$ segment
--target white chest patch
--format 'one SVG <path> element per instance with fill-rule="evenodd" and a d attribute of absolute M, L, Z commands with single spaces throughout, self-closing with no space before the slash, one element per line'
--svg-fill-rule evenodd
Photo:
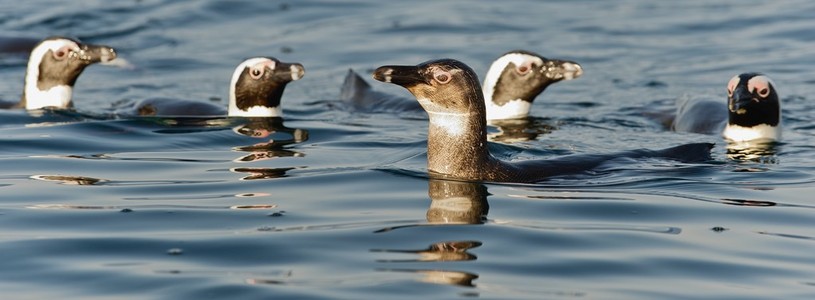
<path fill-rule="evenodd" d="M 430 125 L 443 130 L 452 136 L 459 136 L 463 134 L 468 125 L 470 114 L 468 113 L 442 112 L 440 107 L 439 107 L 430 100 L 423 98 L 417 98 L 417 100 L 427 112 L 429 116 Z"/>
<path fill-rule="evenodd" d="M 248 117 L 282 117 L 282 108 L 278 107 L 253 106 L 246 110 L 241 110 L 235 106 L 230 106 L 230 109 L 228 113 L 229 116 Z"/>
<path fill-rule="evenodd" d="M 43 91 L 36 88 L 36 84 L 31 85 L 27 85 L 26 94 L 26 109 L 30 110 L 43 108 L 47 107 L 66 108 L 68 107 L 71 101 L 72 93 L 72 87 L 64 85 L 55 86 L 47 90 Z"/>
<path fill-rule="evenodd" d="M 531 102 L 516 99 L 508 102 L 501 106 L 498 105 L 491 101 L 486 101 L 486 106 L 487 120 L 491 120 L 512 119 L 524 117 L 528 115 L 531 108 Z"/>
<path fill-rule="evenodd" d="M 729 140 L 739 142 L 763 139 L 779 141 L 781 138 L 781 133 L 780 126 L 771 126 L 764 124 L 751 127 L 745 127 L 728 124 L 723 132 L 723 136 Z"/>
<path fill-rule="evenodd" d="M 465 128 L 467 128 L 467 115 L 459 114 L 435 113 L 429 113 L 430 121 L 431 126 L 437 127 L 443 130 L 452 136 L 460 136 L 464 134 Z"/>

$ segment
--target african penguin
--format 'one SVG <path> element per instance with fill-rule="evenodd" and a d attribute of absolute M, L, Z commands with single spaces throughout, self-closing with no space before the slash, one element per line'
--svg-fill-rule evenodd
<path fill-rule="evenodd" d="M 582 68 L 577 62 L 555 59 L 548 59 L 538 54 L 529 51 L 515 50 L 503 54 L 491 64 L 484 81 L 483 88 L 488 120 L 497 120 L 522 118 L 528 116 L 533 100 L 551 84 L 580 77 L 583 72 Z M 340 99 L 352 104 L 355 110 L 371 112 L 398 112 L 422 109 L 415 101 L 390 95 L 373 90 L 361 77 L 354 72 L 349 70 L 341 89 Z"/>
<path fill-rule="evenodd" d="M 116 110 L 116 115 L 165 116 L 221 116 L 225 114 L 231 117 L 282 117 L 281 100 L 285 88 L 288 83 L 302 78 L 305 72 L 304 67 L 298 63 L 284 63 L 272 57 L 254 57 L 244 61 L 235 68 L 231 79 L 229 91 L 229 103 L 226 109 L 219 105 L 202 101 L 161 98 L 150 98 L 131 103 Z"/>
<path fill-rule="evenodd" d="M 777 141 L 781 139 L 781 114 L 780 103 L 775 85 L 768 76 L 758 73 L 742 73 L 731 78 L 727 86 L 727 103 L 701 98 L 686 98 L 679 102 L 676 115 L 672 127 L 675 131 L 705 133 L 721 133 L 727 140 L 738 142 L 760 140 Z"/>
<path fill-rule="evenodd" d="M 432 176 L 464 180 L 502 182 L 534 182 L 541 181 L 553 176 L 586 172 L 611 160 L 621 158 L 662 158 L 686 161 L 701 161 L 710 159 L 711 143 L 690 144 L 659 150 L 641 149 L 609 154 L 575 155 L 545 160 L 532 160 L 516 162 L 504 162 L 492 156 L 487 147 L 486 105 L 477 77 L 473 70 L 461 62 L 451 59 L 429 60 L 415 66 L 382 66 L 375 70 L 373 76 L 375 80 L 402 86 L 414 95 L 419 103 L 429 115 L 429 125 L 427 146 L 428 170 Z"/>
<path fill-rule="evenodd" d="M 64 37 L 49 37 L 36 45 L 31 52 L 24 80 L 24 88 L 21 100 L 16 103 L 0 103 L 1 108 L 24 108 L 30 110 L 52 107 L 61 109 L 73 107 L 72 98 L 73 86 L 80 75 L 87 66 L 95 63 L 111 61 L 117 57 L 115 50 L 109 46 L 84 44 L 76 40 Z"/>
<path fill-rule="evenodd" d="M 575 62 L 555 59 L 548 59 L 536 53 L 520 50 L 514 50 L 503 55 L 493 62 L 484 79 L 483 86 L 483 92 L 485 96 L 486 111 L 488 120 L 514 119 L 528 116 L 533 100 L 551 84 L 565 80 L 570 80 L 580 77 L 583 72 L 582 66 Z"/>

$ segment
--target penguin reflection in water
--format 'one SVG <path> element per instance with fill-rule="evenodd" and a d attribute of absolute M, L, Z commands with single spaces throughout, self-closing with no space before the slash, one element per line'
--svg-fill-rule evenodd
<path fill-rule="evenodd" d="M 483 224 L 486 220 L 489 208 L 487 197 L 488 193 L 485 185 L 479 183 L 437 179 L 428 180 L 428 192 L 431 202 L 426 214 L 427 224 L 438 225 L 461 224 Z M 483 242 L 471 240 L 453 240 L 433 243 L 422 249 L 403 250 L 399 249 L 374 249 L 370 251 L 375 252 L 400 255 L 410 255 L 403 259 L 380 259 L 376 262 L 387 263 L 463 261 L 477 260 L 477 256 L 469 251 L 481 246 Z M 474 286 L 473 281 L 478 278 L 477 274 L 453 270 L 394 268 L 383 268 L 382 271 L 397 272 L 406 272 L 422 274 L 421 281 L 462 286 Z M 379 233 L 405 228 L 425 225 L 404 225 L 384 228 L 375 232 Z"/>
<path fill-rule="evenodd" d="M 117 56 L 115 50 L 109 46 L 85 44 L 73 39 L 58 36 L 44 39 L 33 48 L 28 61 L 24 83 L 24 89 L 20 102 L 12 102 L 0 101 L 0 108 L 24 108 L 28 110 L 33 110 L 46 108 L 67 109 L 73 107 L 73 90 L 75 83 L 86 67 L 92 64 L 113 61 Z"/>
<path fill-rule="evenodd" d="M 232 129 L 240 134 L 256 138 L 268 139 L 268 141 L 246 146 L 235 147 L 234 149 L 239 151 L 250 152 L 232 161 L 243 163 L 265 160 L 282 157 L 303 157 L 304 153 L 284 148 L 285 146 L 306 141 L 308 138 L 308 132 L 303 129 L 294 129 L 286 127 L 283 123 L 283 119 L 279 117 L 267 118 L 252 117 L 246 119 L 247 123 Z M 285 177 L 287 171 L 294 169 L 294 167 L 273 168 L 243 167 L 236 167 L 229 169 L 235 173 L 243 173 L 247 175 L 240 179 L 245 180 L 270 179 L 276 178 Z M 280 132 L 290 135 L 283 138 L 277 137 Z"/>
<path fill-rule="evenodd" d="M 521 50 L 513 50 L 502 55 L 491 64 L 483 83 L 483 91 L 486 110 L 486 117 L 490 125 L 493 125 L 500 131 L 489 135 L 490 140 L 505 142 L 523 141 L 535 139 L 538 135 L 550 132 L 554 127 L 542 119 L 529 116 L 533 101 L 551 85 L 563 81 L 567 81 L 578 78 L 584 73 L 581 65 L 573 61 L 557 59 L 549 59 L 533 52 Z M 422 107 L 416 101 L 376 91 L 358 75 L 354 71 L 349 71 L 341 88 L 340 99 L 348 103 L 355 111 L 368 112 L 388 112 L 397 113 L 422 111 Z"/>
<path fill-rule="evenodd" d="M 376 80 L 400 85 L 412 93 L 429 116 L 428 147 L 428 171 L 433 175 L 445 178 L 479 181 L 506 182 L 538 182 L 554 176 L 582 173 L 589 171 L 617 158 L 660 158 L 691 162 L 709 160 L 712 144 L 706 143 L 690 144 L 659 150 L 640 149 L 608 154 L 574 155 L 544 160 L 531 160 L 515 162 L 501 161 L 490 154 L 487 146 L 486 117 L 484 97 L 474 71 L 466 65 L 456 60 L 449 59 L 431 60 L 414 66 L 383 66 L 375 70 L 373 76 Z"/>

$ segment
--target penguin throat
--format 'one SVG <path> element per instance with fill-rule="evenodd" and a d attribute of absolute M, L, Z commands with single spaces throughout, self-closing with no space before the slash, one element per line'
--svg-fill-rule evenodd
<path fill-rule="evenodd" d="M 487 120 L 516 119 L 526 117 L 529 113 L 532 103 L 522 99 L 515 99 L 504 103 L 500 105 L 487 98 L 486 105 Z"/>
<path fill-rule="evenodd" d="M 45 107 L 66 108 L 71 107 L 72 87 L 65 85 L 59 85 L 53 86 L 44 91 L 36 87 L 36 84 L 26 84 L 26 86 L 23 97 L 23 101 L 25 104 L 25 108 L 29 110 L 47 108 Z"/>
<path fill-rule="evenodd" d="M 254 106 L 244 109 L 240 109 L 236 106 L 231 106 L 228 114 L 229 116 L 246 117 L 282 117 L 282 110 L 279 106 L 273 107 L 262 106 L 258 105 L 259 106 Z"/>
<path fill-rule="evenodd" d="M 458 178 L 476 179 L 480 178 L 485 162 L 489 161 L 489 152 L 487 148 L 485 119 L 479 121 L 475 114 L 454 114 L 429 112 L 430 122 L 428 136 L 428 170 L 437 173 Z"/>
<path fill-rule="evenodd" d="M 458 137 L 467 133 L 470 129 L 469 114 L 467 113 L 460 114 L 454 113 L 444 113 L 428 112 L 430 121 L 431 130 L 438 130 L 452 137 Z"/>
<path fill-rule="evenodd" d="M 779 126 L 773 126 L 765 124 L 756 125 L 751 127 L 745 127 L 732 124 L 728 124 L 723 132 L 723 136 L 727 139 L 736 142 L 740 142 L 765 139 L 766 140 L 773 140 L 777 141 L 781 139 L 781 131 Z"/>
<path fill-rule="evenodd" d="M 428 113 L 431 127 L 436 127 L 430 131 L 439 130 L 453 136 L 459 136 L 470 130 L 472 116 L 472 112 L 460 112 L 450 111 L 434 103 L 429 99 L 417 97 L 417 100 L 424 109 Z"/>

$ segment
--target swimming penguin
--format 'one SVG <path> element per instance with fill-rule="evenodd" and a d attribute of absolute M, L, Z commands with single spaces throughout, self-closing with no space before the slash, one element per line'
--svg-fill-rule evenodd
<path fill-rule="evenodd" d="M 428 148 L 428 170 L 432 175 L 448 178 L 476 181 L 509 182 L 534 182 L 541 181 L 553 176 L 586 172 L 611 160 L 618 158 L 662 158 L 686 161 L 700 161 L 709 160 L 712 144 L 707 143 L 691 144 L 659 150 L 641 149 L 609 154 L 579 155 L 566 156 L 555 159 L 512 162 L 501 161 L 490 154 L 487 144 L 486 110 L 483 94 L 479 86 L 477 77 L 473 70 L 461 62 L 451 59 L 439 59 L 425 62 L 415 66 L 383 66 L 376 69 L 373 74 L 375 80 L 399 85 L 411 92 L 429 115 Z"/>
<path fill-rule="evenodd" d="M 583 72 L 582 67 L 577 63 L 572 61 L 553 59 L 548 59 L 538 54 L 522 50 L 514 50 L 504 54 L 492 63 L 484 80 L 483 89 L 487 115 L 488 120 L 516 119 L 526 117 L 529 113 L 533 100 L 551 84 L 580 77 Z M 421 107 L 414 101 L 376 91 L 353 71 L 349 70 L 342 87 L 340 99 L 352 103 L 354 110 L 373 112 L 387 112 L 420 111 Z"/>
<path fill-rule="evenodd" d="M 272 57 L 254 57 L 244 61 L 235 68 L 230 84 L 228 109 L 216 104 L 199 101 L 162 98 L 153 98 L 137 101 L 117 108 L 115 112 L 118 115 L 157 116 L 221 116 L 225 114 L 232 117 L 282 117 L 282 110 L 280 106 L 283 92 L 288 83 L 302 78 L 305 72 L 304 67 L 298 63 L 284 63 Z"/>
<path fill-rule="evenodd" d="M 699 98 L 686 98 L 679 103 L 672 127 L 675 131 L 705 133 L 721 133 L 726 139 L 736 142 L 759 140 L 777 141 L 781 139 L 781 114 L 780 103 L 775 86 L 770 78 L 760 73 L 745 73 L 734 76 L 727 85 L 728 100 L 726 105 L 721 101 Z"/>
<path fill-rule="evenodd" d="M 63 37 L 50 37 L 36 45 L 31 52 L 27 67 L 24 84 L 24 89 L 21 100 L 17 102 L 0 102 L 0 108 L 24 108 L 30 110 L 49 107 L 65 109 L 73 107 L 72 98 L 73 87 L 79 76 L 86 67 L 95 63 L 111 61 L 117 57 L 115 50 L 109 46 L 83 44 L 75 40 Z"/>

